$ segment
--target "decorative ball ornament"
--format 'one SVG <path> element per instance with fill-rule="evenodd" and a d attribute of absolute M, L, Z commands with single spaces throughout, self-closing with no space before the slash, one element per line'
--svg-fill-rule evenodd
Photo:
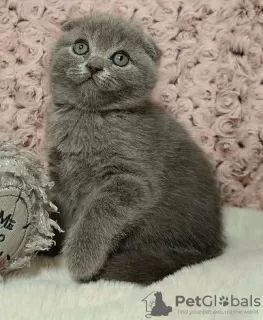
<path fill-rule="evenodd" d="M 22 150 L 18 147 L 18 143 L 12 142 L 8 140 L 0 141 L 0 275 L 3 275 L 10 271 L 29 266 L 32 258 L 36 255 L 38 251 L 44 251 L 49 250 L 54 243 L 54 229 L 62 231 L 56 222 L 49 217 L 50 213 L 57 212 L 56 206 L 52 204 L 48 197 L 49 192 L 53 185 L 49 180 L 44 170 L 34 156 L 32 152 Z"/>

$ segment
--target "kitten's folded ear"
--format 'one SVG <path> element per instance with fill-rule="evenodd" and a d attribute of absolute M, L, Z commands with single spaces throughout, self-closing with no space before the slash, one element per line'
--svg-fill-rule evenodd
<path fill-rule="evenodd" d="M 76 20 L 72 20 L 68 19 L 69 20 L 64 20 L 60 25 L 61 30 L 65 32 L 69 31 L 75 28 L 77 24 L 77 21 Z"/>
<path fill-rule="evenodd" d="M 147 37 L 145 41 L 145 50 L 148 55 L 153 59 L 153 61 L 157 62 L 161 59 L 162 53 L 161 49 L 160 49 L 152 38 L 148 37 Z"/>

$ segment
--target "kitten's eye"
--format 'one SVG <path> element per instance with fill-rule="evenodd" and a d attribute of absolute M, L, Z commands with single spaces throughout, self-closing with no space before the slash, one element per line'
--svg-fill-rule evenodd
<path fill-rule="evenodd" d="M 127 65 L 129 63 L 130 59 L 128 55 L 129 54 L 127 54 L 123 52 L 118 52 L 114 54 L 111 58 L 111 59 L 115 65 L 120 66 L 118 67 L 123 67 Z"/>
<path fill-rule="evenodd" d="M 73 49 L 74 53 L 78 55 L 84 55 L 88 53 L 89 49 L 88 45 L 86 44 L 88 43 L 82 42 L 78 42 L 74 44 Z"/>

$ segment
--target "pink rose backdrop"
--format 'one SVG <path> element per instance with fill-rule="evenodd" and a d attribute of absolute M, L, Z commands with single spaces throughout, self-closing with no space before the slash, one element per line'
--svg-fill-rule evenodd
<path fill-rule="evenodd" d="M 238 206 L 263 208 L 263 35 L 263 1 L 257 0 L 96 0 L 0 0 L 0 136 L 9 135 L 20 140 L 25 148 L 34 149 L 43 160 L 43 128 L 45 112 L 49 99 L 46 73 L 47 67 L 47 52 L 52 40 L 59 30 L 59 23 L 69 17 L 76 17 L 94 10 L 99 10 L 116 13 L 140 22 L 155 39 L 163 51 L 163 58 L 160 70 L 160 79 L 155 92 L 155 97 L 172 116 L 182 122 L 205 151 L 216 169 L 221 185 L 221 190 L 225 202 Z"/>

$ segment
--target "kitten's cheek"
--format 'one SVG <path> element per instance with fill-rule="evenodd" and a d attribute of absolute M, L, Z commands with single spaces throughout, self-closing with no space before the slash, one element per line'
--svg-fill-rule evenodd
<path fill-rule="evenodd" d="M 80 75 L 76 73 L 69 71 L 67 71 L 66 74 L 67 79 L 72 82 L 78 85 L 82 84 L 85 79 L 82 79 L 84 78 Z"/>

